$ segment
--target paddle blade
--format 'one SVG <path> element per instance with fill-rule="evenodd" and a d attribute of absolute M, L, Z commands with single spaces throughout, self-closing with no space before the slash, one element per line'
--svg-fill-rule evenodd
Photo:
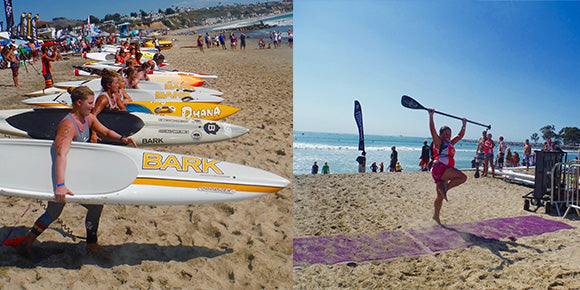
<path fill-rule="evenodd" d="M 405 107 L 412 109 L 426 109 L 426 108 L 422 106 L 422 105 L 412 98 L 406 95 L 403 95 L 401 99 L 401 104 Z"/>

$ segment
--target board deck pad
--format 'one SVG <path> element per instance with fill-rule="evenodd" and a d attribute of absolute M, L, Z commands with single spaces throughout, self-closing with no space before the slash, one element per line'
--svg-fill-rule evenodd
<path fill-rule="evenodd" d="M 56 129 L 58 125 L 62 120 L 70 111 L 70 109 L 34 109 L 34 111 L 24 113 L 12 116 L 6 119 L 9 124 L 14 127 L 27 132 L 30 137 L 36 139 L 40 139 L 53 140 L 56 134 Z M 142 120 L 138 117 L 126 112 L 103 110 L 98 116 L 98 120 L 106 127 L 118 133 L 123 136 L 131 136 L 143 128 L 144 124 Z"/>
<path fill-rule="evenodd" d="M 293 253 L 294 267 L 301 267 L 313 264 L 335 264 L 340 263 L 388 260 L 400 257 L 410 257 L 469 247 L 475 245 L 497 242 L 501 239 L 539 235 L 545 233 L 575 228 L 565 223 L 546 219 L 536 216 L 525 216 L 485 220 L 453 225 L 436 226 L 406 231 L 397 231 L 383 232 L 373 235 L 343 235 L 297 238 L 293 239 Z"/>

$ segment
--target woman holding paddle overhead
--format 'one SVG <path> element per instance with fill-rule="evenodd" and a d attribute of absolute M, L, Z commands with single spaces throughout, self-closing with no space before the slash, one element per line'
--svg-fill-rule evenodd
<path fill-rule="evenodd" d="M 56 135 L 51 152 L 53 155 L 53 167 L 54 189 L 55 201 L 50 201 L 44 214 L 35 222 L 33 227 L 18 246 L 18 251 L 23 254 L 30 254 L 33 243 L 40 234 L 55 220 L 59 217 L 64 207 L 67 195 L 75 195 L 67 188 L 65 177 L 67 161 L 67 157 L 72 141 L 83 142 L 88 142 L 90 137 L 90 130 L 96 131 L 102 136 L 110 140 L 120 141 L 125 144 L 131 144 L 136 147 L 134 140 L 128 137 L 124 137 L 109 129 L 102 125 L 91 112 L 94 106 L 94 93 L 87 87 L 82 86 L 72 90 L 71 95 L 73 106 L 72 111 L 58 124 Z M 87 243 L 86 249 L 88 253 L 100 255 L 104 253 L 101 248 L 97 243 L 97 230 L 103 205 L 82 205 L 88 210 L 85 222 L 87 237 L 86 239 Z"/>
<path fill-rule="evenodd" d="M 451 129 L 447 126 L 441 127 L 438 134 L 435 128 L 433 117 L 435 110 L 429 108 L 429 126 L 433 142 L 434 163 L 431 169 L 432 176 L 436 184 L 436 188 L 437 196 L 434 203 L 434 212 L 433 219 L 440 225 L 440 211 L 442 206 L 443 200 L 447 200 L 447 194 L 448 190 L 465 182 L 467 178 L 466 175 L 454 167 L 455 162 L 454 157 L 455 152 L 454 145 L 462 139 L 465 133 L 466 124 L 467 120 L 463 117 L 462 122 L 462 127 L 458 135 L 451 139 Z"/>

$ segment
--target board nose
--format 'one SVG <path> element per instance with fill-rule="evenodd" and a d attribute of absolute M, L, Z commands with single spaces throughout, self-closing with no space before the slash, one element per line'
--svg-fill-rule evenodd
<path fill-rule="evenodd" d="M 230 134 L 232 138 L 235 138 L 243 135 L 249 132 L 249 129 L 246 128 L 241 126 L 235 125 L 230 125 L 228 129 L 227 127 L 226 130 L 229 130 L 229 132 L 225 131 Z"/>

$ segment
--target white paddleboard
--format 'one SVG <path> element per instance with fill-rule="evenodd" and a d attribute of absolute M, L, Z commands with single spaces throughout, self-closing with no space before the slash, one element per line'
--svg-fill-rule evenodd
<path fill-rule="evenodd" d="M 25 94 L 25 96 L 29 96 L 33 97 L 40 96 L 55 94 L 66 92 L 66 90 L 61 88 L 56 87 L 52 87 L 50 88 L 41 90 Z"/>
<path fill-rule="evenodd" d="M 153 91 L 169 91 L 173 90 L 175 91 L 196 92 L 219 96 L 223 95 L 223 92 L 207 88 L 168 83 L 150 81 L 142 80 L 138 84 L 140 90 Z M 55 83 L 53 87 L 64 89 L 71 87 L 86 86 L 92 90 L 96 92 L 102 90 L 101 82 L 101 78 L 97 78 L 99 79 L 94 79 L 78 81 L 71 81 Z"/>
<path fill-rule="evenodd" d="M 159 145 L 185 145 L 207 143 L 224 141 L 236 138 L 246 134 L 249 130 L 243 127 L 223 122 L 172 116 L 155 115 L 151 114 L 134 112 L 122 112 L 105 110 L 98 117 L 100 122 L 110 129 L 126 137 L 132 137 L 138 146 Z M 16 109 L 12 110 L 0 110 L 0 132 L 11 135 L 39 139 L 54 139 L 57 127 L 60 122 L 70 111 L 69 109 Z"/>
<path fill-rule="evenodd" d="M 82 54 L 83 58 L 85 58 L 98 61 L 115 61 L 115 56 L 114 52 L 95 52 L 93 53 L 84 53 Z"/>
<path fill-rule="evenodd" d="M 180 91 L 156 91 L 138 90 L 127 90 L 127 92 L 133 101 L 138 102 L 156 102 L 160 103 L 171 102 L 192 102 L 215 103 L 222 103 L 223 98 L 207 94 L 198 94 Z M 21 101 L 26 104 L 49 107 L 54 107 L 65 106 L 72 107 L 71 95 L 67 92 L 64 93 L 35 97 Z M 99 95 L 100 91 L 95 92 L 95 98 Z"/>
<path fill-rule="evenodd" d="M 81 70 L 84 70 L 90 72 L 100 71 L 106 69 L 113 70 L 117 71 L 123 67 L 110 62 L 96 62 L 94 63 L 88 63 L 77 67 Z M 189 72 L 171 71 L 160 69 L 162 70 L 156 70 L 150 71 L 150 74 L 155 74 L 184 75 L 191 76 L 203 79 L 217 79 L 217 76 L 215 75 L 206 74 Z"/>
<path fill-rule="evenodd" d="M 170 153 L 99 144 L 73 142 L 67 157 L 66 185 L 76 195 L 67 197 L 67 202 L 75 202 L 93 204 L 164 205 L 227 202 L 255 198 L 279 191 L 289 185 L 289 181 L 277 175 L 257 168 L 204 158 Z M 53 160 L 51 150 L 53 142 L 48 140 L 8 139 L 0 139 L 0 158 L 4 166 L 0 166 L 0 194 L 5 195 L 44 200 L 54 200 Z"/>

